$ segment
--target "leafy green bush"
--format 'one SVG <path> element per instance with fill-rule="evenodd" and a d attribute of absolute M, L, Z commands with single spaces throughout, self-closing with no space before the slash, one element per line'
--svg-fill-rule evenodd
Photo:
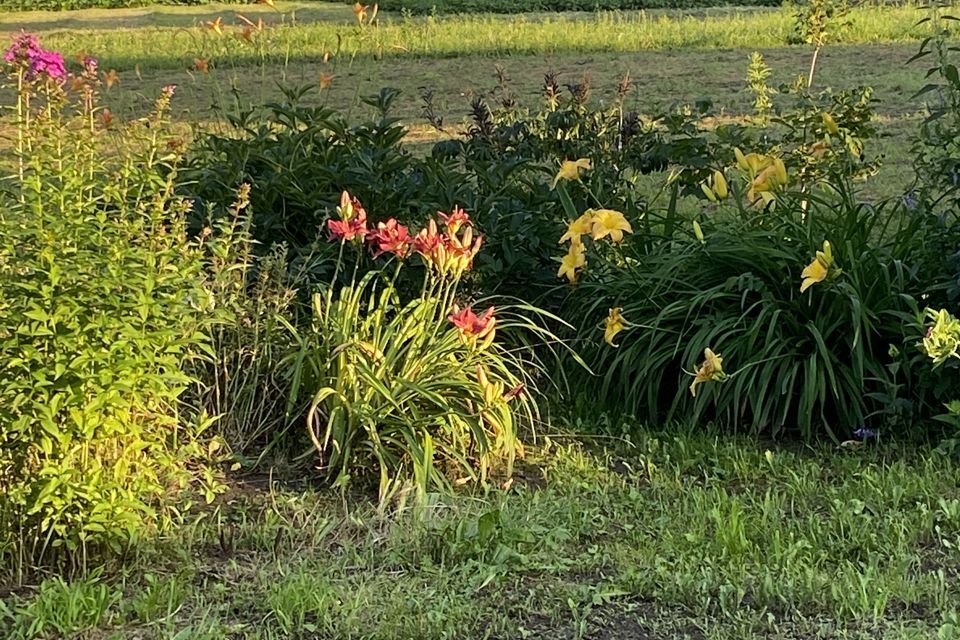
<path fill-rule="evenodd" d="M 911 190 L 904 198 L 904 206 L 910 209 L 921 227 L 912 242 L 923 245 L 917 259 L 926 278 L 935 284 L 930 291 L 929 306 L 955 308 L 960 300 L 960 158 L 957 142 L 960 132 L 960 79 L 946 26 L 953 18 L 932 5 L 930 17 L 924 21 L 929 23 L 931 33 L 912 60 L 926 62 L 925 78 L 927 82 L 916 95 L 930 95 L 933 99 L 927 106 L 928 114 L 921 125 L 913 146 L 915 180 Z"/>
<path fill-rule="evenodd" d="M 880 158 L 868 159 L 863 150 L 875 133 L 871 125 L 872 95 L 870 89 L 812 94 L 803 82 L 771 92 L 763 83 L 763 61 L 754 55 L 750 72 L 764 109 L 752 127 L 720 130 L 711 138 L 683 119 L 672 140 L 697 141 L 686 149 L 666 154 L 672 169 L 667 185 L 671 200 L 656 207 L 653 199 L 637 208 L 635 200 L 607 182 L 621 182 L 631 174 L 607 170 L 605 163 L 628 164 L 604 148 L 573 147 L 589 171 L 571 172 L 557 190 L 567 212 L 569 252 L 561 260 L 560 275 L 576 283 L 560 315 L 577 320 L 584 342 L 599 345 L 584 352 L 599 381 L 581 377 L 583 399 L 630 412 L 650 422 L 713 420 L 729 428 L 771 433 L 796 432 L 807 438 L 848 435 L 868 421 L 909 426 L 909 419 L 931 415 L 930 387 L 903 354 L 913 352 L 907 327 L 917 324 L 916 299 L 930 294 L 934 285 L 922 265 L 931 260 L 930 216 L 918 216 L 898 201 L 875 206 L 857 202 L 852 184 L 876 173 Z M 614 230 L 627 239 L 613 246 L 594 240 Z M 711 202 L 691 209 L 688 200 L 699 191 Z M 742 154 L 733 143 L 762 148 L 766 153 Z M 569 197 L 585 191 L 591 204 Z M 619 207 L 623 213 L 597 207 Z"/>
<path fill-rule="evenodd" d="M 309 90 L 286 90 L 286 101 L 231 117 L 232 132 L 204 137 L 195 149 L 181 182 L 183 193 L 219 217 L 227 214 L 223 205 L 241 182 L 256 185 L 251 194 L 253 234 L 265 247 L 277 242 L 287 242 L 293 256 L 310 255 L 315 278 L 327 278 L 333 261 L 328 245 L 314 242 L 329 210 L 335 205 L 330 195 L 346 189 L 370 205 L 370 220 L 380 221 L 392 216 L 420 222 L 424 211 L 448 210 L 457 205 L 474 212 L 474 222 L 488 241 L 467 284 L 489 292 L 525 287 L 530 296 L 547 294 L 553 287 L 555 232 L 565 213 L 543 176 L 552 174 L 560 160 L 589 154 L 597 168 L 589 177 L 592 191 L 625 203 L 630 214 L 643 212 L 647 199 L 636 187 L 645 174 L 667 171 L 673 163 L 690 169 L 680 177 L 686 192 L 700 193 L 700 184 L 719 139 L 724 149 L 743 141 L 743 127 L 727 126 L 711 132 L 696 124 L 708 106 L 699 111 L 669 111 L 646 119 L 622 109 L 629 82 L 621 84 L 620 99 L 613 106 L 598 108 L 589 105 L 590 88 L 581 86 L 561 95 L 558 78 L 549 75 L 544 84 L 546 99 L 543 108 L 532 113 L 517 107 L 506 88 L 500 86 L 495 108 L 479 98 L 471 105 L 471 124 L 466 138 L 436 142 L 427 154 L 415 153 L 402 144 L 406 131 L 389 112 L 397 92 L 387 89 L 363 100 L 378 114 L 373 120 L 351 125 L 341 114 L 303 104 Z M 591 194 L 584 190 L 570 190 L 576 204 L 589 207 Z M 197 215 L 196 230 L 207 221 Z"/>
<path fill-rule="evenodd" d="M 181 396 L 193 383 L 189 365 L 210 343 L 202 331 L 210 299 L 205 287 L 203 252 L 186 236 L 186 203 L 172 194 L 176 155 L 170 152 L 166 115 L 174 87 L 164 89 L 150 118 L 124 127 L 95 105 L 99 88 L 95 61 L 89 60 L 68 85 L 59 55 L 43 51 L 36 39 L 25 35 L 14 45 L 12 69 L 18 88 L 14 167 L 0 194 L 0 396 L 0 557 L 21 563 L 55 558 L 83 564 L 89 552 L 117 548 L 157 527 L 172 499 L 199 475 L 206 451 L 198 437 L 209 422 L 182 412 Z"/>
<path fill-rule="evenodd" d="M 375 203 L 370 212 L 374 221 L 418 209 L 413 169 L 418 164 L 400 144 L 406 131 L 388 112 L 397 93 L 388 89 L 363 100 L 380 114 L 377 120 L 351 126 L 342 115 L 328 109 L 303 105 L 310 89 L 285 89 L 286 102 L 266 105 L 264 114 L 252 110 L 230 120 L 234 130 L 226 135 L 211 135 L 203 139 L 182 174 L 183 190 L 198 202 L 194 227 L 206 223 L 205 215 L 224 216 L 235 189 L 244 182 L 254 186 L 250 195 L 253 214 L 251 231 L 255 239 L 265 245 L 285 241 L 295 250 L 310 246 L 317 237 L 329 211 L 337 205 L 337 197 L 329 194 L 348 190 L 364 201 Z"/>

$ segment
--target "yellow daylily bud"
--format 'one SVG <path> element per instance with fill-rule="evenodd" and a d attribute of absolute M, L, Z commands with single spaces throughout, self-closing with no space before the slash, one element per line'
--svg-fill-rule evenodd
<path fill-rule="evenodd" d="M 747 162 L 746 158 L 742 152 L 739 148 L 734 148 L 735 158 L 736 156 L 737 166 L 743 171 L 749 171 L 750 167 Z"/>
<path fill-rule="evenodd" d="M 832 135 L 839 135 L 839 128 L 836 122 L 832 116 L 829 112 L 822 112 L 822 121 L 827 131 Z"/>
<path fill-rule="evenodd" d="M 698 221 L 694 220 L 692 224 L 695 236 L 701 244 L 705 244 L 705 237 L 701 227 Z"/>
<path fill-rule="evenodd" d="M 477 374 L 478 382 L 484 393 L 484 401 L 487 406 L 493 405 L 501 399 L 503 391 L 503 382 L 491 383 L 483 365 L 477 364 Z"/>
<path fill-rule="evenodd" d="M 717 197 L 708 185 L 707 182 L 704 182 L 700 185 L 703 192 L 708 199 L 712 202 L 717 203 L 718 199 Z"/>
<path fill-rule="evenodd" d="M 713 174 L 712 185 L 713 191 L 718 199 L 723 200 L 727 198 L 729 193 L 728 190 L 728 184 L 725 176 L 723 172 L 719 170 L 715 170 Z"/>
<path fill-rule="evenodd" d="M 774 172 L 774 176 L 779 186 L 785 186 L 788 181 L 787 171 L 784 163 L 781 158 L 775 158 L 773 162 Z"/>

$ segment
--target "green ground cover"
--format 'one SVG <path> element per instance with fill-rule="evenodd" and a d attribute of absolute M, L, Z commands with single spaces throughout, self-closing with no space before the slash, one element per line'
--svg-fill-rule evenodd
<path fill-rule="evenodd" d="M 519 2 L 508 0 L 386 0 L 380 3 L 382 9 L 392 11 L 408 11 L 415 14 L 488 13 L 500 13 L 509 14 L 533 11 L 548 11 L 567 12 L 572 11 L 678 9 L 695 8 L 733 4 L 767 6 L 777 6 L 781 4 L 780 0 L 755 0 L 743 2 L 730 3 L 723 0 L 526 0 Z"/>
<path fill-rule="evenodd" d="M 785 449 L 748 440 L 719 439 L 700 433 L 653 434 L 632 428 L 634 445 L 607 440 L 610 450 L 585 449 L 560 435 L 537 452 L 510 491 L 435 499 L 422 520 L 407 511 L 380 516 L 360 499 L 345 505 L 326 491 L 273 484 L 264 476 L 240 481 L 207 517 L 127 559 L 123 567 L 67 584 L 54 582 L 6 596 L 0 625 L 7 624 L 7 638 L 463 638 L 776 639 L 824 638 L 951 639 L 960 633 L 957 546 L 960 542 L 960 490 L 952 461 L 930 452 L 905 455 L 900 447 Z"/>

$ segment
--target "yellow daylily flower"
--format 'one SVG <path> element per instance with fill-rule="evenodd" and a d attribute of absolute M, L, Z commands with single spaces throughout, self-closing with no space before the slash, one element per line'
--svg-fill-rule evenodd
<path fill-rule="evenodd" d="M 825 240 L 823 244 L 823 251 L 817 251 L 815 259 L 802 271 L 801 276 L 803 279 L 800 289 L 801 293 L 805 292 L 808 288 L 817 283 L 824 281 L 830 273 L 834 263 L 834 259 L 832 255 L 832 250 L 829 242 Z"/>
<path fill-rule="evenodd" d="M 593 225 L 593 216 L 588 212 L 568 224 L 567 232 L 559 239 L 559 245 L 569 240 L 572 241 L 580 240 L 581 236 L 591 232 Z"/>
<path fill-rule="evenodd" d="M 576 282 L 578 275 L 577 270 L 585 266 L 586 260 L 583 244 L 579 241 L 572 242 L 568 253 L 562 258 L 560 267 L 557 274 L 558 278 L 567 277 L 571 283 Z"/>
<path fill-rule="evenodd" d="M 819 260 L 815 260 L 804 269 L 801 275 L 803 279 L 800 289 L 801 293 L 814 284 L 821 282 L 826 279 L 829 270 Z"/>
<path fill-rule="evenodd" d="M 622 315 L 622 308 L 615 307 L 610 309 L 605 322 L 604 337 L 605 342 L 614 347 L 618 346 L 613 341 L 617 335 L 625 329 L 627 325 Z"/>
<path fill-rule="evenodd" d="M 756 176 L 760 172 L 768 167 L 772 162 L 772 158 L 766 155 L 755 153 L 751 153 L 744 155 L 739 148 L 735 148 L 734 150 L 738 167 L 743 171 L 747 173 L 752 177 Z"/>
<path fill-rule="evenodd" d="M 609 236 L 612 242 L 617 243 L 622 241 L 624 232 L 632 233 L 632 227 L 621 212 L 613 210 L 605 209 L 592 210 L 587 210 L 592 216 L 593 221 L 592 232 L 592 239 L 597 240 Z"/>
<path fill-rule="evenodd" d="M 716 354 L 708 347 L 704 352 L 704 361 L 694 374 L 694 379 L 689 388 L 692 396 L 696 398 L 697 386 L 700 384 L 713 381 L 720 382 L 724 381 L 727 376 L 724 372 L 722 366 L 723 359 L 720 354 Z"/>
<path fill-rule="evenodd" d="M 223 29 L 222 17 L 218 16 L 214 21 L 210 21 L 206 22 L 207 28 L 215 33 L 219 36 L 221 36 L 224 34 Z"/>
<path fill-rule="evenodd" d="M 774 193 L 780 190 L 788 184 L 788 177 L 785 165 L 780 158 L 772 158 L 767 166 L 760 171 L 753 179 L 747 195 L 750 202 L 767 204 L 774 199 Z"/>
<path fill-rule="evenodd" d="M 581 158 L 574 161 L 568 160 L 563 161 L 560 168 L 551 185 L 551 189 L 554 189 L 560 180 L 579 180 L 580 176 L 581 170 L 588 170 L 592 169 L 592 163 L 590 159 L 586 158 Z"/>
<path fill-rule="evenodd" d="M 926 334 L 922 341 L 922 347 L 924 351 L 933 362 L 935 368 L 953 359 L 960 359 L 960 321 L 949 313 L 946 309 L 937 310 L 926 309 L 926 317 L 934 322 L 928 326 Z"/>

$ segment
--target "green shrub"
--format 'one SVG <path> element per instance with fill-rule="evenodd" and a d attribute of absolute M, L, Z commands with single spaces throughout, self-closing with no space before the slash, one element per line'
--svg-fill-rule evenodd
<path fill-rule="evenodd" d="M 378 120 L 352 125 L 340 114 L 328 109 L 304 105 L 304 99 L 311 89 L 285 89 L 286 102 L 267 105 L 263 112 L 253 110 L 230 120 L 234 130 L 226 135 L 206 136 L 194 151 L 188 167 L 182 171 L 183 191 L 198 202 L 194 223 L 195 229 L 207 221 L 204 215 L 212 215 L 216 219 L 227 214 L 225 203 L 231 202 L 234 191 L 244 182 L 254 186 L 250 195 L 253 214 L 251 232 L 256 240 L 265 245 L 284 242 L 296 251 L 310 246 L 317 237 L 329 211 L 337 204 L 337 197 L 329 194 L 348 190 L 364 201 L 375 203 L 370 212 L 375 221 L 394 215 L 404 215 L 418 204 L 415 196 L 417 187 L 412 174 L 417 163 L 400 143 L 407 131 L 388 113 L 397 92 L 386 89 L 363 100 L 379 113 Z"/>
<path fill-rule="evenodd" d="M 0 556 L 21 563 L 44 559 L 84 563 L 88 555 L 107 547 L 114 550 L 159 526 L 172 499 L 197 475 L 204 452 L 197 437 L 208 422 L 181 411 L 181 394 L 192 385 L 190 362 L 210 344 L 203 330 L 210 298 L 203 286 L 204 254 L 186 235 L 186 203 L 172 194 L 177 156 L 170 151 L 166 114 L 174 87 L 165 88 L 151 117 L 125 127 L 95 106 L 98 83 L 92 62 L 66 91 L 56 68 L 36 73 L 35 58 L 25 57 L 12 67 L 20 85 L 13 174 L 0 192 L 0 388 Z"/>
<path fill-rule="evenodd" d="M 345 189 L 370 205 L 370 220 L 380 221 L 392 216 L 420 222 L 424 211 L 448 210 L 457 205 L 474 212 L 474 221 L 488 242 L 466 284 L 488 292 L 524 288 L 530 297 L 548 294 L 554 285 L 556 230 L 565 213 L 544 178 L 553 173 L 560 160 L 590 155 L 598 169 L 588 177 L 593 191 L 626 204 L 628 214 L 639 214 L 647 204 L 645 194 L 636 187 L 645 174 L 667 171 L 672 163 L 691 169 L 681 176 L 685 190 L 696 194 L 719 139 L 725 148 L 743 141 L 743 127 L 722 127 L 715 133 L 696 124 L 705 111 L 669 111 L 644 120 L 636 113 L 624 112 L 623 100 L 630 82 L 621 84 L 620 100 L 610 107 L 591 107 L 588 86 L 561 95 L 557 77 L 549 76 L 543 89 L 549 94 L 544 107 L 532 113 L 518 108 L 506 87 L 500 87 L 494 108 L 478 98 L 471 106 L 471 125 L 465 139 L 439 141 L 426 154 L 413 152 L 402 143 L 407 130 L 389 113 L 397 91 L 386 89 L 363 100 L 377 113 L 374 119 L 351 125 L 341 114 L 304 104 L 309 90 L 286 90 L 286 101 L 232 117 L 232 132 L 204 137 L 194 150 L 181 182 L 183 194 L 202 204 L 196 211 L 211 209 L 215 218 L 228 215 L 224 204 L 240 183 L 251 183 L 252 233 L 263 246 L 285 241 L 294 257 L 306 254 L 313 260 L 312 275 L 321 280 L 329 276 L 333 262 L 329 246 L 315 241 L 328 212 L 335 204 L 330 195 Z M 591 194 L 584 190 L 570 190 L 576 205 L 589 206 Z M 195 229 L 206 223 L 198 214 Z"/>

